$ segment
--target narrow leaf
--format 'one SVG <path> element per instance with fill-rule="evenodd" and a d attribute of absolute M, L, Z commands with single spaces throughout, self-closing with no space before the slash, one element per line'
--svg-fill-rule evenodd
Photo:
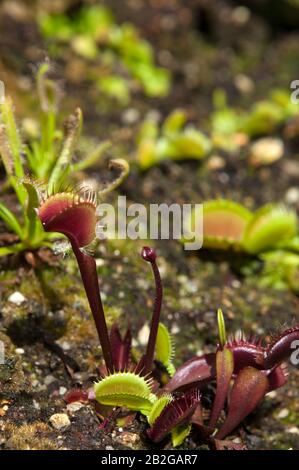
<path fill-rule="evenodd" d="M 218 309 L 217 314 L 218 327 L 220 344 L 222 348 L 225 344 L 226 344 L 227 340 L 225 324 L 223 313 L 221 309 Z"/>
<path fill-rule="evenodd" d="M 49 181 L 49 188 L 52 190 L 56 184 L 60 183 L 63 175 L 65 175 L 65 171 L 70 163 L 73 156 L 74 149 L 81 132 L 82 126 L 82 113 L 80 109 L 81 108 L 77 108 L 74 114 L 69 116 L 65 123 L 65 136 L 63 146 L 54 168 L 51 174 Z"/>
<path fill-rule="evenodd" d="M 19 244 L 15 244 L 5 247 L 0 247 L 0 257 L 2 256 L 6 256 L 11 254 L 18 253 L 24 250 L 25 249 L 25 245 L 22 243 L 17 243 Z"/>
<path fill-rule="evenodd" d="M 111 146 L 111 142 L 107 140 L 97 146 L 93 152 L 84 159 L 78 162 L 73 164 L 73 171 L 75 172 L 84 170 L 91 167 L 92 166 L 97 163 L 107 149 Z"/>
<path fill-rule="evenodd" d="M 6 207 L 3 203 L 0 202 L 0 217 L 11 230 L 17 234 L 20 238 L 21 239 L 23 235 L 23 233 L 22 228 L 14 214 L 8 209 Z"/>
<path fill-rule="evenodd" d="M 13 167 L 14 173 L 18 178 L 22 178 L 24 174 L 21 158 L 22 148 L 22 144 L 16 124 L 14 116 L 13 107 L 12 101 L 10 97 L 6 97 L 5 102 L 1 107 L 1 120 L 5 127 L 5 132 L 7 137 L 7 141 L 13 158 Z"/>
<path fill-rule="evenodd" d="M 211 427 L 215 427 L 220 414 L 225 402 L 228 392 L 231 379 L 233 373 L 234 367 L 233 353 L 228 349 L 224 348 L 223 350 L 219 350 L 216 354 L 216 376 L 217 384 L 216 395 L 214 401 L 212 412 L 209 425 Z"/>
<path fill-rule="evenodd" d="M 118 327 L 115 323 L 111 329 L 110 336 L 110 340 L 112 352 L 113 360 L 116 371 L 123 371 L 128 369 L 130 360 L 131 345 L 132 341 L 132 337 L 130 329 L 128 329 L 123 340 Z"/>

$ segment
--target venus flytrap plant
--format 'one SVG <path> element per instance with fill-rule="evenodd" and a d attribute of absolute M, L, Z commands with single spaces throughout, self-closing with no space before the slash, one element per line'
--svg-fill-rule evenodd
<path fill-rule="evenodd" d="M 298 108 L 289 98 L 289 90 L 281 89 L 272 89 L 267 98 L 263 100 L 255 102 L 248 111 L 231 107 L 227 103 L 227 96 L 223 89 L 217 89 L 214 94 L 213 98 L 214 110 L 211 114 L 209 120 L 209 126 L 211 134 L 211 140 L 215 148 L 230 152 L 236 151 L 239 147 L 247 143 L 249 139 L 259 136 L 272 134 L 281 125 L 287 123 L 289 119 L 298 115 Z"/>
<path fill-rule="evenodd" d="M 216 430 L 214 439 L 218 441 L 223 439 L 229 434 L 256 408 L 267 393 L 284 385 L 287 379 L 286 366 L 284 362 L 289 358 L 292 352 L 291 343 L 299 338 L 299 325 L 284 331 L 265 345 L 260 338 L 251 336 L 247 339 L 242 333 L 226 340 L 224 321 L 222 312 L 218 310 L 218 322 L 220 342 L 215 353 L 194 357 L 178 368 L 176 373 L 164 389 L 166 393 L 173 393 L 182 390 L 187 391 L 197 389 L 204 393 L 207 384 L 216 382 L 216 391 L 209 424 L 195 420 L 194 423 L 203 435 L 210 436 Z M 228 401 L 228 411 L 224 422 L 218 427 L 219 417 L 226 401 Z M 208 442 L 212 443 L 213 438 L 208 437 Z"/>
<path fill-rule="evenodd" d="M 114 365 L 110 341 L 100 294 L 95 259 L 84 250 L 84 247 L 90 244 L 95 239 L 96 217 L 97 198 L 95 192 L 83 190 L 83 193 L 64 192 L 51 195 L 41 202 L 38 208 L 38 216 L 42 223 L 43 227 L 46 232 L 57 232 L 66 236 L 69 240 L 77 261 L 86 293 L 93 316 L 100 341 L 107 369 L 111 373 L 114 369 Z"/>
<path fill-rule="evenodd" d="M 162 285 L 154 250 L 148 247 L 144 247 L 141 254 L 142 258 L 151 264 L 156 284 L 156 292 L 148 342 L 144 355 L 138 361 L 131 354 L 131 343 L 132 339 L 130 327 L 123 337 L 117 325 L 112 326 L 109 336 L 101 301 L 99 287 L 94 259 L 84 251 L 84 245 L 90 243 L 94 235 L 95 219 L 94 196 L 64 193 L 51 196 L 40 205 L 38 213 L 45 229 L 59 231 L 69 238 L 78 263 L 84 285 L 97 328 L 106 366 L 99 381 L 94 384 L 94 397 L 100 404 L 112 407 L 119 407 L 145 415 L 149 426 L 146 431 L 147 437 L 157 444 L 170 435 L 174 446 L 180 445 L 193 429 L 198 438 L 213 448 L 241 448 L 233 443 L 223 440 L 240 425 L 245 418 L 257 407 L 266 394 L 284 385 L 287 380 L 287 372 L 285 362 L 291 355 L 293 342 L 299 340 L 299 326 L 287 329 L 267 342 L 253 335 L 246 337 L 241 331 L 232 337 L 227 336 L 224 317 L 220 308 L 217 313 L 219 340 L 215 352 L 193 357 L 174 371 L 170 361 L 173 354 L 173 346 L 167 328 L 160 323 L 162 299 Z M 210 415 L 208 420 L 204 418 L 206 414 L 201 400 L 210 384 L 216 387 Z M 155 366 L 162 362 L 170 372 L 170 379 L 164 386 L 155 381 Z"/>
<path fill-rule="evenodd" d="M 264 263 L 264 271 L 262 275 L 266 282 L 273 280 L 274 286 L 283 286 L 287 284 L 292 288 L 296 288 L 296 283 L 292 281 L 296 276 L 296 270 L 299 263 L 299 249 L 298 220 L 295 211 L 278 204 L 267 204 L 254 212 L 250 211 L 240 204 L 226 199 L 207 200 L 203 205 L 203 227 L 198 227 L 199 233 L 203 229 L 203 247 L 209 249 L 232 250 L 258 258 Z M 191 216 L 191 221 L 196 220 L 194 210 Z"/>
<path fill-rule="evenodd" d="M 115 387 L 119 384 L 120 388 L 119 395 L 124 395 L 124 386 L 127 385 L 129 390 L 135 389 L 130 380 L 135 376 L 138 383 L 143 385 L 148 382 L 143 377 L 149 375 L 152 370 L 162 302 L 162 285 L 154 250 L 148 247 L 144 247 L 142 254 L 143 259 L 151 263 L 156 285 L 156 296 L 147 350 L 137 366 L 139 372 L 128 376 L 124 372 L 128 366 L 131 346 L 131 335 L 129 329 L 124 339 L 122 339 L 118 328 L 114 326 L 109 337 L 106 321 L 99 288 L 95 259 L 84 248 L 91 244 L 95 238 L 97 197 L 93 191 L 84 189 L 77 192 L 61 192 L 50 195 L 46 194 L 42 199 L 38 207 L 37 213 L 45 232 L 60 233 L 67 237 L 77 261 L 83 283 L 95 323 L 102 349 L 107 370 L 110 375 L 105 379 L 109 385 L 110 377 L 114 392 L 113 397 L 117 396 Z M 123 169 L 121 176 L 116 179 L 117 183 L 126 176 L 128 169 L 127 163 L 116 160 L 115 164 Z M 113 374 L 114 370 L 118 373 L 119 382 Z M 115 181 L 110 185 L 109 190 L 115 187 Z M 128 407 L 131 402 L 128 397 Z M 113 344 L 113 353 L 110 345 Z"/>

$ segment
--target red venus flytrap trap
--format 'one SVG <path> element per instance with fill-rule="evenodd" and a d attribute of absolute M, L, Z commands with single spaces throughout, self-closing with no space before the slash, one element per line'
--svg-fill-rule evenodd
<path fill-rule="evenodd" d="M 192 358 L 175 370 L 171 361 L 173 354 L 173 344 L 168 330 L 160 321 L 163 291 L 161 279 L 156 260 L 156 253 L 152 248 L 144 247 L 141 254 L 142 258 L 151 264 L 156 286 L 156 292 L 148 342 L 145 354 L 136 362 L 131 355 L 131 346 L 132 338 L 130 328 L 122 339 L 118 325 L 113 325 L 109 335 L 101 299 L 95 260 L 84 248 L 92 242 L 95 237 L 96 215 L 96 195 L 91 191 L 82 190 L 77 193 L 62 192 L 51 195 L 43 199 L 38 209 L 38 215 L 46 232 L 59 232 L 69 239 L 78 264 L 84 286 L 101 344 L 107 372 L 94 387 L 96 400 L 101 404 L 116 407 L 122 407 L 145 415 L 149 425 L 146 436 L 155 442 L 160 442 L 170 433 L 174 447 L 180 445 L 191 431 L 192 423 L 196 438 L 208 444 L 211 448 L 236 447 L 233 443 L 221 441 L 239 426 L 242 421 L 256 408 L 267 393 L 280 387 L 286 383 L 287 375 L 285 362 L 292 352 L 292 342 L 299 339 L 299 325 L 289 329 L 267 343 L 252 335 L 247 339 L 243 333 L 227 339 L 224 319 L 220 309 L 218 313 L 219 343 L 215 352 Z M 208 421 L 204 420 L 202 399 L 208 384 L 214 384 L 216 388 L 212 409 Z M 168 372 L 171 378 L 165 386 L 153 381 L 153 372 L 160 362 Z"/>
<path fill-rule="evenodd" d="M 65 192 L 54 194 L 45 200 L 40 206 L 38 210 L 38 215 L 41 221 L 45 231 L 62 233 L 69 239 L 78 264 L 84 286 L 92 314 L 95 322 L 107 369 L 111 373 L 114 369 L 113 359 L 109 337 L 98 282 L 95 259 L 82 251 L 83 247 L 88 245 L 95 239 L 96 213 L 96 195 L 92 192 L 85 192 L 76 194 Z"/>

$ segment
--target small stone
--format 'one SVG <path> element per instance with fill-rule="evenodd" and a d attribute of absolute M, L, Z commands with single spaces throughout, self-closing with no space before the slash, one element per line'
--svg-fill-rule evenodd
<path fill-rule="evenodd" d="M 125 445 L 132 446 L 138 442 L 139 442 L 140 438 L 137 434 L 129 432 L 123 432 L 121 436 L 118 439 L 118 441 Z"/>
<path fill-rule="evenodd" d="M 137 109 L 133 108 L 128 108 L 130 109 L 125 110 L 122 115 L 122 120 L 124 124 L 129 125 L 136 123 L 140 118 L 140 113 Z"/>
<path fill-rule="evenodd" d="M 254 84 L 254 83 L 251 78 L 246 75 L 242 74 L 237 74 L 234 80 L 235 85 L 238 89 L 240 92 L 245 94 L 253 92 L 255 87 Z"/>
<path fill-rule="evenodd" d="M 191 299 L 186 297 L 185 298 L 181 298 L 179 301 L 181 308 L 187 310 L 192 310 L 193 307 L 193 303 Z"/>
<path fill-rule="evenodd" d="M 33 405 L 35 409 L 40 410 L 41 407 L 39 403 L 35 400 L 33 400 Z"/>
<path fill-rule="evenodd" d="M 179 333 L 180 331 L 180 329 L 178 325 L 177 324 L 173 324 L 171 327 L 171 334 L 174 335 Z"/>
<path fill-rule="evenodd" d="M 211 170 L 216 170 L 221 169 L 225 167 L 225 159 L 218 155 L 211 155 L 207 163 L 207 167 Z"/>
<path fill-rule="evenodd" d="M 103 267 L 106 263 L 106 261 L 104 259 L 98 258 L 96 260 L 96 266 L 99 267 Z"/>
<path fill-rule="evenodd" d="M 283 419 L 287 417 L 289 414 L 289 410 L 286 408 L 283 409 L 279 412 L 277 416 L 278 416 L 279 419 Z"/>
<path fill-rule="evenodd" d="M 288 189 L 285 195 L 285 201 L 289 204 L 294 204 L 298 202 L 299 200 L 299 189 L 296 187 L 292 187 Z"/>
<path fill-rule="evenodd" d="M 50 375 L 47 375 L 44 380 L 44 384 L 48 386 L 49 385 L 56 380 L 54 376 Z"/>
<path fill-rule="evenodd" d="M 66 391 L 67 393 L 67 388 L 62 386 L 59 388 L 59 395 L 65 395 Z"/>
<path fill-rule="evenodd" d="M 138 340 L 139 344 L 143 346 L 147 344 L 149 335 L 149 327 L 146 323 L 139 332 L 138 335 Z"/>
<path fill-rule="evenodd" d="M 231 284 L 234 289 L 237 289 L 241 287 L 241 282 L 239 280 L 235 279 L 234 279 Z"/>
<path fill-rule="evenodd" d="M 294 426 L 292 427 L 288 429 L 287 428 L 287 432 L 293 434 L 298 434 L 299 436 L 299 431 L 298 427 Z"/>
<path fill-rule="evenodd" d="M 71 424 L 70 420 L 67 414 L 63 413 L 56 413 L 51 416 L 49 420 L 51 424 L 55 429 L 60 430 L 68 428 Z"/>
<path fill-rule="evenodd" d="M 17 354 L 22 355 L 25 353 L 24 349 L 22 348 L 16 348 L 15 351 Z"/>
<path fill-rule="evenodd" d="M 251 14 L 250 10 L 247 7 L 243 6 L 239 6 L 235 8 L 234 8 L 232 12 L 232 19 L 236 25 L 241 26 L 245 24 L 249 21 Z"/>
<path fill-rule="evenodd" d="M 61 344 L 62 349 L 65 351 L 69 351 L 71 348 L 70 342 L 69 344 L 67 341 L 63 341 Z"/>
<path fill-rule="evenodd" d="M 8 297 L 8 301 L 15 304 L 19 306 L 27 300 L 23 294 L 17 291 L 16 291 Z"/>
<path fill-rule="evenodd" d="M 193 294 L 197 293 L 199 289 L 198 285 L 196 281 L 188 280 L 190 281 L 186 284 L 185 289 L 187 293 Z"/>
<path fill-rule="evenodd" d="M 74 402 L 67 405 L 67 411 L 71 414 L 75 413 L 85 406 L 85 405 L 80 402 Z"/>
<path fill-rule="evenodd" d="M 114 447 L 113 446 L 107 445 L 105 448 L 105 450 L 109 450 L 110 452 L 110 450 L 114 450 Z"/>
<path fill-rule="evenodd" d="M 284 144 L 282 140 L 277 138 L 266 137 L 259 139 L 254 143 L 251 146 L 250 150 L 249 161 L 252 166 L 257 167 L 264 165 L 269 165 L 282 158 L 284 151 Z"/>

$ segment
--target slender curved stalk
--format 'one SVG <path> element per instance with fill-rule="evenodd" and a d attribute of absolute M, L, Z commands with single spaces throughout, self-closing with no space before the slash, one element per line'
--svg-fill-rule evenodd
<path fill-rule="evenodd" d="M 75 242 L 71 242 L 73 251 L 76 257 L 84 286 L 90 307 L 94 320 L 98 334 L 104 358 L 108 372 L 112 373 L 114 369 L 111 347 L 109 336 L 99 289 L 98 279 L 95 260 L 91 257 L 83 253 Z"/>
<path fill-rule="evenodd" d="M 160 275 L 159 270 L 156 263 L 156 256 L 155 252 L 151 249 L 146 247 L 143 251 L 142 255 L 145 260 L 150 262 L 153 272 L 155 281 L 156 289 L 156 293 L 153 312 L 150 330 L 149 338 L 146 351 L 144 358 L 144 366 L 142 372 L 143 375 L 146 375 L 150 373 L 152 369 L 154 359 L 155 349 L 161 310 L 163 294 L 163 289 Z"/>

